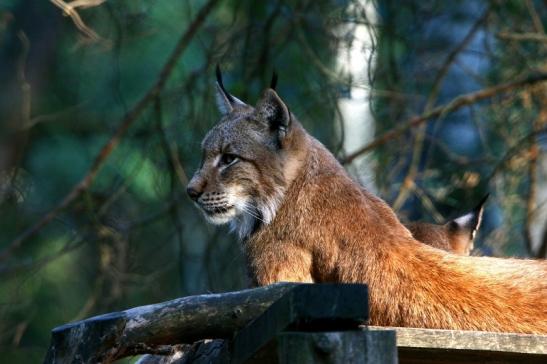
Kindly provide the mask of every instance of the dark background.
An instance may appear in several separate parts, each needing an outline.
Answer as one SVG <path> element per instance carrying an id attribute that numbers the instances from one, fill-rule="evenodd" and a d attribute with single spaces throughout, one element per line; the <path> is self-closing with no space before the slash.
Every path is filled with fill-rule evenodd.
<path id="1" fill-rule="evenodd" d="M 225 86 L 239 98 L 254 105 L 275 69 L 279 75 L 278 92 L 309 131 L 347 165 L 349 172 L 392 205 L 403 220 L 444 221 L 472 208 L 487 191 L 491 194 L 474 254 L 545 258 L 546 170 L 547 83 L 536 81 L 547 73 L 547 10 L 543 1 L 443 1 L 439 0 L 317 1 L 180 1 L 154 0 L 80 1 L 73 11 L 61 0 L 0 0 L 0 359 L 7 363 L 41 362 L 53 327 L 89 316 L 192 294 L 240 289 L 247 285 L 239 244 L 227 229 L 207 225 L 185 194 L 186 181 L 200 163 L 199 141 L 219 117 L 214 102 L 214 68 L 217 63 L 223 67 Z M 381 139 L 351 163 L 347 159 L 357 148 Z M 414 117 L 427 116 L 432 110 L 439 112 L 413 127 L 408 124 Z M 498 86 L 522 80 L 499 91 Z M 401 131 L 396 135 L 382 137 L 391 130 Z M 360 65 L 357 69 L 347 69 L 349 63 Z"/>

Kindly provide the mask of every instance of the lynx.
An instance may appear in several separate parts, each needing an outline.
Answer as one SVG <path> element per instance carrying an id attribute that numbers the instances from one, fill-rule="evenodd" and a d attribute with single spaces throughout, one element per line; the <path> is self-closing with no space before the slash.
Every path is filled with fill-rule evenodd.
<path id="1" fill-rule="evenodd" d="M 441 249 L 463 255 L 469 255 L 474 246 L 474 239 L 482 221 L 483 209 L 488 196 L 487 194 L 472 211 L 449 221 L 443 225 L 420 222 L 414 222 L 406 223 L 405 225 L 415 239 L 425 244 Z"/>
<path id="2" fill-rule="evenodd" d="M 541 261 L 463 256 L 446 252 L 418 242 L 385 202 L 354 182 L 335 158 L 321 143 L 308 134 L 274 89 L 275 83 L 265 91 L 254 108 L 226 92 L 217 71 L 218 105 L 223 115 L 219 123 L 208 132 L 202 143 L 203 161 L 188 185 L 187 192 L 209 221 L 215 224 L 229 224 L 240 238 L 250 275 L 255 285 L 265 285 L 280 281 L 364 283 L 369 285 L 370 323 L 374 325 L 532 333 L 547 333 L 547 262 Z"/>

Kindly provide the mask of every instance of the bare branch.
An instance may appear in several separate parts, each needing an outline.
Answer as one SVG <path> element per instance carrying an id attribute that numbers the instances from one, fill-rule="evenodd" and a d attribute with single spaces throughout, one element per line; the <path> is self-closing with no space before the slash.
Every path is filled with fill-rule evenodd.
<path id="1" fill-rule="evenodd" d="M 533 136 L 529 150 L 528 175 L 529 184 L 526 199 L 526 211 L 524 225 L 524 237 L 526 250 L 530 256 L 534 255 L 532 247 L 532 243 L 531 226 L 536 208 L 537 190 L 537 163 L 539 151 L 539 147 L 534 137 Z"/>
<path id="2" fill-rule="evenodd" d="M 397 138 L 406 131 L 411 128 L 415 127 L 432 118 L 455 111 L 463 107 L 483 100 L 488 99 L 500 94 L 524 87 L 533 85 L 547 81 L 547 73 L 539 73 L 519 80 L 498 85 L 467 94 L 463 95 L 457 97 L 447 104 L 439 106 L 419 116 L 414 117 L 402 122 L 399 126 L 392 129 L 386 132 L 368 144 L 351 154 L 342 159 L 340 163 L 345 164 L 349 163 L 359 156 L 372 150 L 392 140 Z"/>
<path id="3" fill-rule="evenodd" d="M 4 261 L 7 257 L 25 241 L 51 222 L 58 214 L 66 208 L 89 188 L 103 165 L 112 152 L 118 145 L 126 132 L 146 108 L 160 93 L 175 67 L 177 61 L 185 51 L 188 45 L 213 8 L 219 0 L 209 0 L 201 9 L 195 18 L 180 38 L 175 48 L 167 60 L 156 82 L 152 87 L 128 113 L 123 118 L 120 124 L 115 132 L 109 140 L 102 148 L 96 157 L 91 167 L 79 183 L 74 186 L 72 190 L 68 193 L 60 203 L 46 214 L 37 222 L 11 242 L 0 254 L 0 262 Z"/>
<path id="4" fill-rule="evenodd" d="M 499 32 L 498 34 L 497 32 L 497 37 L 504 40 L 517 41 L 530 41 L 534 42 L 547 43 L 547 36 L 542 34 L 534 33 L 515 33 L 503 32 Z"/>
<path id="5" fill-rule="evenodd" d="M 532 19 L 532 22 L 537 33 L 541 34 L 545 34 L 545 31 L 540 17 L 536 10 L 532 0 L 526 0 L 525 2 L 529 12 Z"/>
<path id="6" fill-rule="evenodd" d="M 454 62 L 459 54 L 463 51 L 489 16 L 489 8 L 475 23 L 470 29 L 467 34 L 458 45 L 446 58 L 435 78 L 428 98 L 424 110 L 425 113 L 429 112 L 433 107 L 436 102 L 444 80 L 451 66 Z M 412 159 L 406 175 L 397 196 L 392 205 L 394 210 L 397 211 L 402 207 L 410 194 L 410 190 L 406 186 L 414 186 L 416 178 L 418 174 L 418 168 L 422 155 L 426 130 L 426 124 L 424 123 L 419 127 L 414 139 L 412 151 Z M 412 191 L 416 192 L 416 188 Z"/>
<path id="7" fill-rule="evenodd" d="M 17 65 L 17 77 L 20 84 L 22 95 L 21 125 L 18 127 L 23 128 L 29 124 L 30 120 L 31 108 L 31 87 L 26 78 L 26 74 L 25 69 L 27 61 L 29 51 L 30 47 L 30 42 L 24 31 L 20 31 L 16 34 L 21 42 L 23 50 Z"/>
<path id="8" fill-rule="evenodd" d="M 77 8 L 79 7 L 83 9 L 98 6 L 105 2 L 107 0 L 74 0 L 67 4 L 73 8 Z"/>
<path id="9" fill-rule="evenodd" d="M 63 10 L 63 15 L 70 17 L 78 29 L 83 34 L 90 40 L 95 42 L 103 39 L 93 30 L 86 25 L 81 18 L 79 14 L 75 9 L 78 6 L 83 6 L 82 2 L 89 4 L 89 1 L 75 1 L 68 4 L 64 1 L 60 0 L 50 0 L 53 4 Z M 90 5 L 86 6 L 86 7 L 98 5 L 104 1 L 92 1 L 98 4 Z"/>

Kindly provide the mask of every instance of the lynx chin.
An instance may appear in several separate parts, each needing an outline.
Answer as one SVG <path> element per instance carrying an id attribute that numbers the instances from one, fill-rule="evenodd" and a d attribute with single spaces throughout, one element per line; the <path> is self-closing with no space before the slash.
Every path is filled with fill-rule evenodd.
<path id="1" fill-rule="evenodd" d="M 547 261 L 476 257 L 451 253 L 422 243 L 414 238 L 386 203 L 353 181 L 336 159 L 321 143 L 307 133 L 275 90 L 276 77 L 253 108 L 225 91 L 220 72 L 217 68 L 217 103 L 222 115 L 220 122 L 207 133 L 202 144 L 202 164 L 189 183 L 187 192 L 209 221 L 215 224 L 230 224 L 240 237 L 250 278 L 255 285 L 265 285 L 280 281 L 366 283 L 369 287 L 370 324 L 376 325 L 468 330 L 532 333 L 547 333 Z M 480 222 L 480 214 L 474 213 L 456 221 L 463 229 L 465 241 L 471 241 Z M 449 241 L 445 249 L 455 249 Z"/>

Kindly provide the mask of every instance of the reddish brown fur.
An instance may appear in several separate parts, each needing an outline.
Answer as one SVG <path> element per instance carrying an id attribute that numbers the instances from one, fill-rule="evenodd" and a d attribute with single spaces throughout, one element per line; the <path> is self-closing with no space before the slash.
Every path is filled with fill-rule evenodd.
<path id="1" fill-rule="evenodd" d="M 422 222 L 411 222 L 404 225 L 411 233 L 414 238 L 419 241 L 430 246 L 458 254 L 465 255 L 469 255 L 473 246 L 473 242 L 470 234 L 466 231 L 453 231 L 446 225 L 441 225 Z"/>
<path id="2" fill-rule="evenodd" d="M 425 244 L 454 253 L 464 255 L 469 255 L 474 246 L 474 239 L 482 221 L 482 217 L 484 210 L 484 205 L 488 198 L 488 194 L 485 195 L 474 209 L 441 225 L 422 222 L 415 222 L 405 223 L 405 227 L 409 230 L 415 239 Z"/>
<path id="3" fill-rule="evenodd" d="M 418 242 L 401 223 L 387 204 L 355 183 L 327 149 L 308 134 L 295 119 L 288 116 L 287 110 L 273 90 L 268 90 L 255 112 L 251 107 L 226 104 L 224 121 L 213 129 L 203 143 L 206 159 L 190 183 L 188 189 L 190 195 L 201 209 L 209 207 L 211 196 L 224 195 L 222 205 L 227 212 L 207 212 L 212 220 L 223 222 L 233 215 L 236 227 L 240 218 L 250 229 L 241 229 L 242 242 L 250 274 L 255 284 L 264 285 L 282 281 L 367 283 L 370 288 L 370 323 L 376 325 L 534 333 L 547 333 L 547 262 L 539 261 L 462 256 L 448 253 Z M 237 208 L 237 198 L 258 206 L 254 212 L 271 211 L 259 206 L 269 196 L 257 196 L 253 184 L 261 184 L 260 195 L 275 190 L 279 199 L 270 220 L 244 220 Z M 214 162 L 227 153 L 234 153 L 230 148 L 226 153 L 220 146 L 229 145 L 244 156 L 232 167 Z M 264 139 L 264 161 L 249 151 L 259 147 Z M 248 178 L 250 171 L 264 177 L 256 181 Z M 233 185 L 238 178 L 246 178 L 248 185 Z M 284 179 L 281 187 L 276 183 L 280 174 Z M 215 213 L 223 218 L 214 220 Z"/>
<path id="4" fill-rule="evenodd" d="M 449 254 L 417 242 L 382 200 L 367 192 L 350 179 L 344 170 L 327 150 L 297 124 L 293 126 L 291 143 L 286 146 L 297 155 L 305 155 L 296 178 L 289 187 L 272 223 L 263 227 L 243 243 L 250 269 L 256 284 L 263 285 L 281 281 L 316 282 L 366 282 L 370 289 L 371 325 L 537 333 L 547 333 L 547 266 L 545 262 L 483 257 L 466 257 Z"/>

